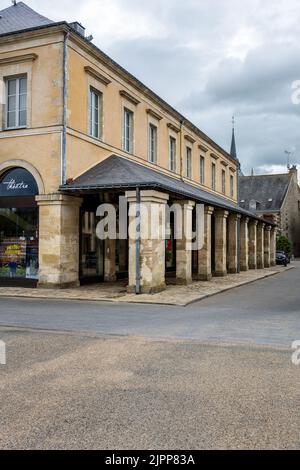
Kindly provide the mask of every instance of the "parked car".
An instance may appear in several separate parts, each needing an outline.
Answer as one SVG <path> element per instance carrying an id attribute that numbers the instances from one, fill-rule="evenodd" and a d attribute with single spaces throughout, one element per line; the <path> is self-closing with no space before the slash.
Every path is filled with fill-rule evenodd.
<path id="1" fill-rule="evenodd" d="M 290 264 L 291 262 L 291 255 L 283 251 L 279 251 L 276 253 L 279 253 L 285 255 L 287 259 L 287 263 Z"/>
<path id="2" fill-rule="evenodd" d="M 288 262 L 288 260 L 284 252 L 277 252 L 276 255 L 276 264 L 278 265 L 282 265 L 287 266 Z"/>

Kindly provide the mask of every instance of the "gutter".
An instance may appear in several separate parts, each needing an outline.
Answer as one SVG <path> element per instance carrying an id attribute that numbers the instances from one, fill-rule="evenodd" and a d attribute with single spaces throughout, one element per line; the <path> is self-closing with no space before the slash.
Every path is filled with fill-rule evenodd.
<path id="1" fill-rule="evenodd" d="M 66 184 L 67 164 L 67 115 L 68 93 L 68 43 L 70 32 L 64 33 L 63 54 L 63 124 L 62 139 L 61 162 L 61 179 L 62 185 Z"/>

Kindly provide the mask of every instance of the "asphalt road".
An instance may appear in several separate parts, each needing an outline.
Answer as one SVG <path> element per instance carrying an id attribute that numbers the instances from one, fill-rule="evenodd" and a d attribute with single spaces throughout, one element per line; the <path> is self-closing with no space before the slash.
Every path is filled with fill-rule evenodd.
<path id="1" fill-rule="evenodd" d="M 300 339 L 300 262 L 295 262 L 295 269 L 267 279 L 220 294 L 185 308 L 164 306 L 104 303 L 26 299 L 0 299 L 0 325 L 59 331 L 86 332 L 95 334 L 140 336 L 152 338 L 172 338 L 224 343 L 247 343 L 277 345 L 289 347 L 294 340 Z"/>

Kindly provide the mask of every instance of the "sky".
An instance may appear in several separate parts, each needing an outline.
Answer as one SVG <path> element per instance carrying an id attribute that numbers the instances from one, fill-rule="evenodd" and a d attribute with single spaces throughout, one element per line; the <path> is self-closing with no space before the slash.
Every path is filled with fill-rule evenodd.
<path id="1" fill-rule="evenodd" d="M 299 0 L 150 0 L 45 0 L 24 0 L 30 7 L 53 20 L 79 21 L 86 27 L 87 33 L 93 35 L 95 44 L 177 109 L 226 150 L 230 150 L 232 115 L 235 115 L 237 149 L 244 173 L 249 175 L 253 167 L 255 174 L 287 172 L 287 151 L 291 153 L 289 162 L 300 165 L 300 45 L 299 37 L 300 11 Z M 11 0 L 0 0 L 0 9 L 9 6 Z M 291 98 L 296 93 L 299 99 Z"/>

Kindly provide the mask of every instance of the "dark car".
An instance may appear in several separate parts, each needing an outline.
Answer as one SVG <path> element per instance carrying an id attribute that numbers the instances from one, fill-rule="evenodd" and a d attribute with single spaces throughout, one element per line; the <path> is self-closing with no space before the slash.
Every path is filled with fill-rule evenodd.
<path id="1" fill-rule="evenodd" d="M 291 255 L 283 251 L 280 251 L 276 252 L 284 255 L 285 255 L 286 259 L 287 259 L 287 263 L 290 264 L 291 262 Z"/>
<path id="2" fill-rule="evenodd" d="M 276 255 L 276 264 L 278 265 L 282 265 L 287 266 L 288 262 L 288 260 L 284 252 L 277 252 Z"/>

